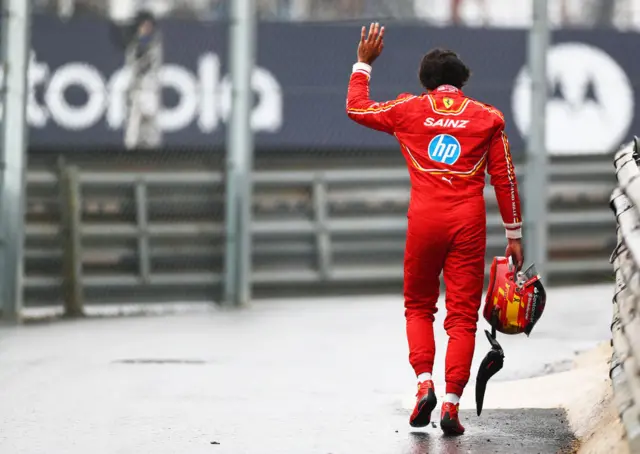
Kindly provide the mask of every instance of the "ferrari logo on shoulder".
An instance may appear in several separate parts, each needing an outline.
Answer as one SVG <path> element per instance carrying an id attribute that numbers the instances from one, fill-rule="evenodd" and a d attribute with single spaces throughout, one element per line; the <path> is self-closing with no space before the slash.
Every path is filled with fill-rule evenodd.
<path id="1" fill-rule="evenodd" d="M 443 102 L 446 108 L 449 109 L 454 104 L 454 100 L 453 99 L 448 97 L 444 97 L 443 100 Z"/>

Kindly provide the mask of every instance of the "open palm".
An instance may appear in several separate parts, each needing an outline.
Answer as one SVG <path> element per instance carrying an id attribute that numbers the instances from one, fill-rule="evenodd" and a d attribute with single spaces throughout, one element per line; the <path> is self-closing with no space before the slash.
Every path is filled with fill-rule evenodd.
<path id="1" fill-rule="evenodd" d="M 368 34 L 366 36 L 366 27 L 363 26 L 361 30 L 361 37 L 358 49 L 358 61 L 366 63 L 370 65 L 376 60 L 383 50 L 384 44 L 383 40 L 384 36 L 384 26 L 381 28 L 379 23 L 371 23 Z"/>

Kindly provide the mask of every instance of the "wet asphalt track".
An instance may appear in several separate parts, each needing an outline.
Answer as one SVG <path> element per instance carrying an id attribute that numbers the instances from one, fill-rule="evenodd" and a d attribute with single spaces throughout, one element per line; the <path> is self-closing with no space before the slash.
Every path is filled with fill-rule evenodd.
<path id="1" fill-rule="evenodd" d="M 462 417 L 466 423 L 467 432 L 461 437 L 445 437 L 435 429 L 410 432 L 404 448 L 388 451 L 409 454 L 444 453 L 448 454 L 471 453 L 494 454 L 533 453 L 570 453 L 575 440 L 567 426 L 563 411 L 544 409 L 527 409 L 525 410 L 487 410 L 479 419 L 473 411 L 462 411 Z"/>
<path id="2" fill-rule="evenodd" d="M 265 302 L 240 312 L 208 311 L 196 314 L 76 321 L 0 329 L 0 453 L 7 454 L 205 454 L 290 454 L 554 453 L 569 449 L 574 442 L 561 410 L 485 410 L 480 419 L 468 410 L 462 413 L 468 432 L 460 438 L 444 438 L 438 428 L 412 429 L 407 422 L 409 410 L 404 403 L 414 386 L 414 377 L 408 363 L 400 298 L 352 298 L 344 300 Z M 611 288 L 605 286 L 574 290 L 551 290 L 548 309 L 535 336 L 502 340 L 508 357 L 500 378 L 504 380 L 540 374 L 547 362 L 568 361 L 576 350 L 591 348 L 609 336 Z M 434 372 L 438 397 L 442 391 L 443 354 L 439 349 Z M 484 355 L 488 345 L 481 337 L 476 362 Z M 444 345 L 444 332 L 437 330 L 438 345 Z M 472 388 L 462 399 L 473 399 Z M 574 324 L 571 330 L 565 329 L 569 319 Z M 440 324 L 444 310 L 437 315 Z"/>

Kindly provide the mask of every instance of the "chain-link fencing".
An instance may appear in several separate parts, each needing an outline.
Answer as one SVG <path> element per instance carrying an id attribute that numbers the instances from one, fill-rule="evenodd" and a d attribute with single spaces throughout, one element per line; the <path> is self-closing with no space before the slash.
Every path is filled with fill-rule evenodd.
<path id="1" fill-rule="evenodd" d="M 150 19 L 139 14 L 134 21 L 109 21 L 111 4 L 81 11 L 78 0 L 71 21 L 52 14 L 34 16 L 28 121 L 31 128 L 29 156 L 25 293 L 28 305 L 56 304 L 74 299 L 88 302 L 219 300 L 224 264 L 225 136 L 232 95 L 227 63 L 228 22 L 177 14 L 171 4 Z M 253 87 L 256 95 L 251 120 L 256 137 L 253 207 L 253 284 L 256 295 L 399 291 L 402 283 L 402 260 L 409 189 L 406 165 L 393 139 L 352 124 L 344 112 L 345 95 L 360 25 L 343 19 L 367 14 L 342 15 L 302 26 L 295 20 L 261 21 Z M 549 272 L 552 284 L 611 280 L 608 252 L 617 241 L 606 202 L 616 182 L 605 164 L 631 130 L 640 129 L 636 98 L 639 70 L 634 59 L 625 58 L 636 45 L 634 36 L 605 29 L 589 40 L 583 30 L 563 30 L 550 50 L 551 74 L 547 146 L 552 155 L 549 194 Z M 399 92 L 420 91 L 416 75 L 419 60 L 430 45 L 448 44 L 458 50 L 474 71 L 467 93 L 504 111 L 520 182 L 526 178 L 525 154 L 529 91 L 526 68 L 526 31 L 521 29 L 436 26 L 401 20 L 389 28 L 389 41 L 372 77 L 372 96 L 379 100 L 393 99 Z M 505 240 L 491 187 L 486 186 L 489 215 L 488 258 L 504 253 Z"/>
<path id="2" fill-rule="evenodd" d="M 80 313 L 85 302 L 214 301 L 219 299 L 224 247 L 224 161 L 220 145 L 203 142 L 196 146 L 175 144 L 175 130 L 191 125 L 196 131 L 184 131 L 185 135 L 201 133 L 193 119 L 197 115 L 209 130 L 216 128 L 217 117 L 205 119 L 197 100 L 214 96 L 194 79 L 199 69 L 214 78 L 218 56 L 204 55 L 204 63 L 189 59 L 183 67 L 165 59 L 166 40 L 154 17 L 142 13 L 129 23 L 112 24 L 102 19 L 75 18 L 71 24 L 52 17 L 34 17 L 32 64 L 29 71 L 31 93 L 26 113 L 32 131 L 27 175 L 26 240 L 24 259 L 24 289 L 26 306 L 57 305 L 64 302 L 70 315 Z"/>

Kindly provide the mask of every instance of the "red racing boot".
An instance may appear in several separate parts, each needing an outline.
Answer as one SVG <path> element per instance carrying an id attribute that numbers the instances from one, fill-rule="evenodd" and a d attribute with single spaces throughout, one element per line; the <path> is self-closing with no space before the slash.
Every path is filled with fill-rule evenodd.
<path id="1" fill-rule="evenodd" d="M 461 435 L 465 432 L 465 428 L 460 424 L 458 412 L 459 412 L 459 404 L 454 404 L 450 402 L 445 402 L 442 407 L 441 418 L 440 424 L 441 428 L 446 435 Z"/>
<path id="2" fill-rule="evenodd" d="M 426 427 L 430 422 L 431 418 L 431 414 L 437 403 L 437 399 L 435 394 L 433 380 L 427 380 L 418 384 L 417 399 L 416 405 L 410 417 L 410 425 L 413 427 Z"/>

